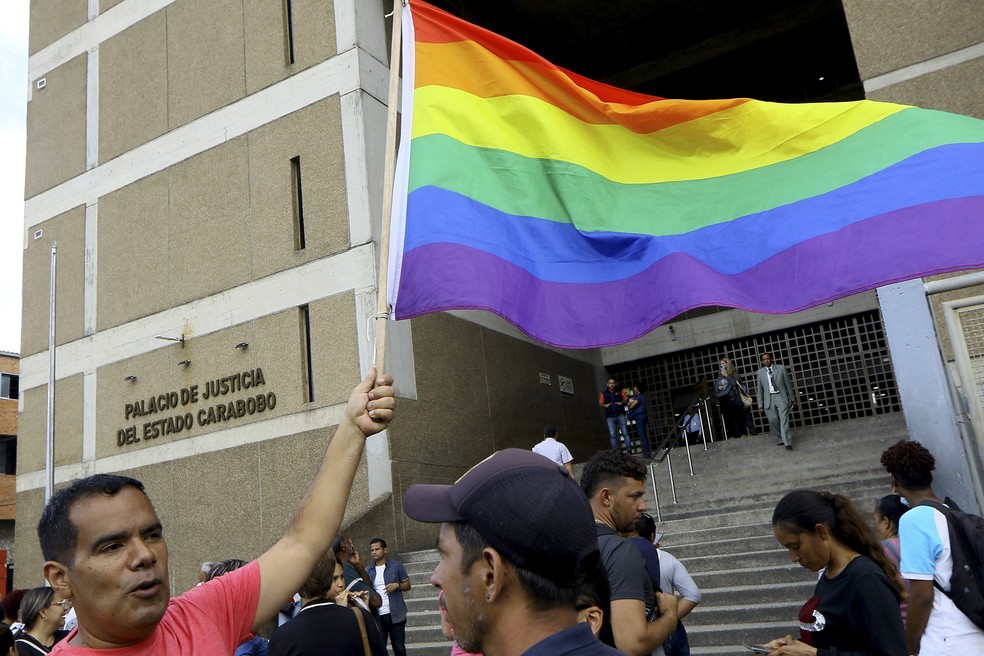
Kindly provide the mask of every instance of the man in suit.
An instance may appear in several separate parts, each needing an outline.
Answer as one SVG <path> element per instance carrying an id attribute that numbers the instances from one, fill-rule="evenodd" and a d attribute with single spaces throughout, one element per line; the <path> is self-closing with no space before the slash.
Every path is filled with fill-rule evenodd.
<path id="1" fill-rule="evenodd" d="M 771 353 L 762 353 L 761 358 L 762 367 L 757 371 L 756 378 L 757 401 L 759 406 L 765 411 L 769 422 L 771 432 L 777 437 L 777 446 L 785 446 L 787 450 L 792 450 L 792 442 L 789 424 L 789 410 L 796 402 L 791 377 L 783 365 L 774 364 Z"/>

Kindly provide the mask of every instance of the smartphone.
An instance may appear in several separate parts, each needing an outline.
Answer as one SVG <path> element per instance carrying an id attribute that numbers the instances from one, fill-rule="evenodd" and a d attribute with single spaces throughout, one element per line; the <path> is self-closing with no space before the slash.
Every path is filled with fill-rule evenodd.
<path id="1" fill-rule="evenodd" d="M 744 648 L 754 653 L 765 654 L 771 653 L 773 650 L 767 648 L 763 646 L 757 645 L 753 645 L 743 644 Z"/>

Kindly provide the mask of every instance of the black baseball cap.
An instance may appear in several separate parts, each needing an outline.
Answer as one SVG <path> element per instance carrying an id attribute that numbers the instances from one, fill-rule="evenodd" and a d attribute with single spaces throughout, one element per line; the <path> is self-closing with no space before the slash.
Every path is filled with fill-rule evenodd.
<path id="1" fill-rule="evenodd" d="M 567 472 L 550 460 L 526 450 L 513 448 L 497 452 L 473 467 L 452 485 L 412 485 L 403 496 L 404 514 L 415 520 L 428 523 L 467 522 L 511 563 L 545 578 L 562 587 L 573 587 L 583 582 L 586 572 L 597 563 L 599 556 L 593 515 L 583 491 Z"/>

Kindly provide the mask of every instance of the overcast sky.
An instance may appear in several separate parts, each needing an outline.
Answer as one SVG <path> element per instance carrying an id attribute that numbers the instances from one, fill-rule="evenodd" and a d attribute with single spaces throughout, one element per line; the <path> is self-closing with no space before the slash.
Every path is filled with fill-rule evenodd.
<path id="1" fill-rule="evenodd" d="M 21 294 L 24 210 L 24 182 L 28 25 L 28 12 L 29 0 L 3 0 L 3 18 L 0 22 L 0 350 L 20 353 Z"/>

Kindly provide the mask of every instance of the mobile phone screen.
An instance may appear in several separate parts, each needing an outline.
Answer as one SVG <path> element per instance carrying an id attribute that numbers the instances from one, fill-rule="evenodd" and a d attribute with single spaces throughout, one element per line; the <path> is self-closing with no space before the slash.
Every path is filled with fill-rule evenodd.
<path id="1" fill-rule="evenodd" d="M 746 649 L 751 651 L 755 653 L 763 654 L 767 654 L 773 651 L 762 646 L 745 644 L 742 646 Z"/>

